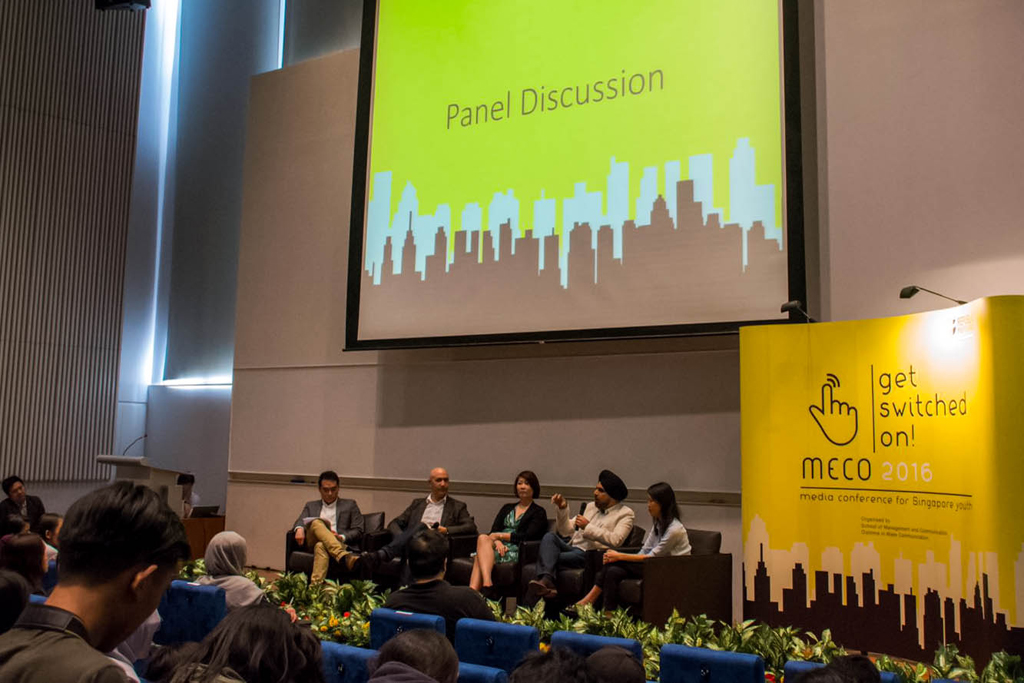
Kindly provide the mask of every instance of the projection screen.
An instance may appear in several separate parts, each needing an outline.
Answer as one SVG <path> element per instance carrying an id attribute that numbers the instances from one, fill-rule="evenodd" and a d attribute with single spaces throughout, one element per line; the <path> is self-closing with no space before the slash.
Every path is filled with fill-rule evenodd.
<path id="1" fill-rule="evenodd" d="M 781 320 L 780 303 L 804 294 L 799 182 L 798 106 L 786 106 L 786 84 L 797 85 L 794 49 L 782 50 L 796 22 L 780 0 L 367 0 L 365 5 L 354 177 L 346 348 L 724 332 L 745 322 Z"/>

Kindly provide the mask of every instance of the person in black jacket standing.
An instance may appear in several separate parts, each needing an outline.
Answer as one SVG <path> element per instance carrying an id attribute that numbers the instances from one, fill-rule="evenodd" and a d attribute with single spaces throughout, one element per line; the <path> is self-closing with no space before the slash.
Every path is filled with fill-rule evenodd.
<path id="1" fill-rule="evenodd" d="M 0 516 L 19 515 L 28 523 L 31 531 L 37 532 L 40 519 L 45 512 L 45 507 L 39 497 L 27 495 L 23 479 L 13 474 L 2 481 L 2 489 L 7 498 L 0 502 Z"/>
<path id="2" fill-rule="evenodd" d="M 518 499 L 518 503 L 508 503 L 501 508 L 495 518 L 490 533 L 478 535 L 477 550 L 470 580 L 470 587 L 487 595 L 492 587 L 492 571 L 495 563 L 512 563 L 518 560 L 519 546 L 523 541 L 540 540 L 547 530 L 546 511 L 534 501 L 540 496 L 540 485 L 536 474 L 529 470 L 518 473 L 513 490 Z"/>

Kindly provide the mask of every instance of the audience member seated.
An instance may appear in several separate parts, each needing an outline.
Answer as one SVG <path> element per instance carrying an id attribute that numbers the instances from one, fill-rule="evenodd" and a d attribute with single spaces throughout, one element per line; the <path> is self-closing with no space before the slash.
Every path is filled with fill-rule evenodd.
<path id="1" fill-rule="evenodd" d="M 652 528 L 648 533 L 638 554 L 628 554 L 613 550 L 606 551 L 603 557 L 603 566 L 595 578 L 595 584 L 588 593 L 577 605 L 592 604 L 604 593 L 604 609 L 609 612 L 618 608 L 618 586 L 624 578 L 642 578 L 642 562 L 652 557 L 690 555 L 691 549 L 687 533 L 681 522 L 674 492 L 670 485 L 663 481 L 649 486 L 647 507 L 652 519 Z"/>
<path id="2" fill-rule="evenodd" d="M 45 512 L 45 507 L 39 497 L 28 495 L 23 480 L 16 475 L 7 477 L 0 485 L 7 498 L 0 502 L 0 517 L 6 517 L 10 515 L 18 515 L 28 522 L 30 531 L 36 531 L 41 517 Z"/>
<path id="3" fill-rule="evenodd" d="M 346 544 L 354 545 L 364 533 L 363 517 L 355 501 L 338 497 L 340 485 L 339 476 L 334 471 L 325 471 L 317 478 L 321 499 L 307 502 L 293 526 L 296 541 L 300 546 L 304 544 L 315 553 L 311 576 L 311 583 L 321 583 L 326 576 L 331 558 L 344 564 L 350 571 L 358 559 L 358 555 L 350 551 Z"/>
<path id="4" fill-rule="evenodd" d="M 466 586 L 451 586 L 444 578 L 448 553 L 448 538 L 437 530 L 424 528 L 415 534 L 407 543 L 408 566 L 413 582 L 407 588 L 391 593 L 384 606 L 391 609 L 442 616 L 445 620 L 447 638 L 454 642 L 457 621 L 464 617 L 493 621 L 494 617 L 486 602 L 479 593 Z"/>
<path id="5" fill-rule="evenodd" d="M 97 490 L 76 501 L 69 509 L 61 533 L 61 552 L 58 560 L 61 579 L 44 605 L 28 604 L 14 627 L 0 638 L 0 679 L 31 683 L 49 683 L 53 681 L 89 681 L 93 683 L 124 683 L 123 671 L 104 654 L 126 639 L 156 609 L 162 596 L 189 555 L 189 544 L 180 518 L 151 489 L 124 481 Z"/>
<path id="6" fill-rule="evenodd" d="M 205 564 L 208 575 L 200 577 L 195 582 L 204 585 L 212 585 L 222 588 L 225 592 L 226 607 L 228 612 L 243 607 L 263 602 L 265 598 L 263 591 L 244 575 L 244 569 L 247 563 L 247 547 L 245 539 L 234 531 L 223 531 L 213 536 L 208 545 L 205 554 Z"/>
<path id="7" fill-rule="evenodd" d="M 616 646 L 606 646 L 593 653 L 586 659 L 587 668 L 593 683 L 646 683 L 646 678 L 643 667 L 633 654 L 624 648 Z"/>
<path id="8" fill-rule="evenodd" d="M 286 612 L 267 604 L 257 604 L 234 610 L 200 643 L 193 643 L 177 648 L 167 648 L 154 657 L 146 673 L 147 679 L 164 683 L 223 683 L 272 681 L 282 683 L 323 683 L 321 643 L 309 628 L 293 625 Z"/>
<path id="9" fill-rule="evenodd" d="M 128 680 L 139 683 L 140 679 L 134 668 L 135 662 L 148 659 L 154 648 L 153 638 L 160 627 L 162 620 L 158 611 L 154 611 L 134 632 L 113 650 L 107 656 L 120 667 Z"/>
<path id="10" fill-rule="evenodd" d="M 556 507 L 556 533 L 546 533 L 542 539 L 538 555 L 536 578 L 531 580 L 526 598 L 527 605 L 532 605 L 542 598 L 549 600 L 557 597 L 555 578 L 558 567 L 580 568 L 585 565 L 585 550 L 605 549 L 621 545 L 630 534 L 634 521 L 634 511 L 620 502 L 628 496 L 628 490 L 622 479 L 609 470 L 603 470 L 599 475 L 599 481 L 594 491 L 594 502 L 587 505 L 583 513 L 569 520 L 567 500 L 560 494 L 554 494 L 552 501 Z M 568 542 L 562 539 L 566 536 L 572 536 Z"/>
<path id="11" fill-rule="evenodd" d="M 18 573 L 10 570 L 0 569 L 0 634 L 6 633 L 13 625 L 27 604 L 32 591 L 28 582 Z"/>
<path id="12" fill-rule="evenodd" d="M 424 528 L 433 529 L 444 535 L 467 534 L 476 533 L 477 529 L 473 517 L 469 515 L 466 504 L 448 496 L 450 480 L 448 472 L 443 468 L 434 468 L 429 475 L 430 493 L 424 498 L 415 498 L 403 512 L 389 523 L 388 528 L 392 535 L 392 539 L 385 547 L 373 552 L 363 553 L 362 558 L 370 571 L 380 562 L 387 562 L 401 555 L 412 537 Z"/>
<path id="13" fill-rule="evenodd" d="M 569 649 L 558 647 L 554 647 L 546 652 L 540 651 L 534 652 L 524 658 L 523 662 L 512 672 L 509 678 L 509 683 L 595 683 L 589 673 L 586 659 Z"/>
<path id="14" fill-rule="evenodd" d="M 375 659 L 370 662 L 370 680 L 379 683 L 456 683 L 459 675 L 459 664 L 455 650 L 446 638 L 435 630 L 423 629 L 415 629 L 398 634 L 383 645 Z"/>
<path id="15" fill-rule="evenodd" d="M 29 523 L 18 514 L 9 514 L 0 518 L 0 538 L 15 535 L 29 531 Z"/>
<path id="16" fill-rule="evenodd" d="M 17 535 L 5 537 L 0 542 L 0 568 L 7 569 L 18 573 L 30 584 L 32 594 L 45 595 L 42 582 L 48 567 L 45 551 L 45 545 L 42 540 L 37 534 L 30 532 L 25 532 Z"/>
<path id="17" fill-rule="evenodd" d="M 524 471 L 517 475 L 513 489 L 519 503 L 509 503 L 502 506 L 495 518 L 489 534 L 482 534 L 478 537 L 477 548 L 469 584 L 471 588 L 483 592 L 486 597 L 492 598 L 492 569 L 496 563 L 515 563 L 518 559 L 520 542 L 541 539 L 547 530 L 546 511 L 534 501 L 540 496 L 540 485 L 536 474 L 531 471 Z"/>
<path id="18" fill-rule="evenodd" d="M 193 509 L 199 505 L 200 499 L 198 493 L 194 491 L 195 479 L 194 474 L 186 473 L 182 473 L 177 476 L 176 484 L 182 487 L 182 518 L 187 518 L 191 517 Z"/>
<path id="19" fill-rule="evenodd" d="M 826 667 L 822 667 L 807 672 L 796 678 L 795 683 L 851 683 L 851 680 L 845 678 L 835 671 Z"/>
<path id="20" fill-rule="evenodd" d="M 47 562 L 56 560 L 59 552 L 59 534 L 63 521 L 63 517 L 55 513 L 47 513 L 41 516 L 39 527 L 39 533 L 45 543 L 45 547 Z"/>

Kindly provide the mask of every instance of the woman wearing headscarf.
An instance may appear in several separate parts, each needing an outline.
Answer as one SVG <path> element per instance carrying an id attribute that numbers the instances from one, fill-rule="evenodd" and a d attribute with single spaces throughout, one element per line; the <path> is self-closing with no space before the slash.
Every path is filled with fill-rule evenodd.
<path id="1" fill-rule="evenodd" d="M 247 561 L 247 547 L 245 539 L 234 531 L 225 531 L 216 534 L 209 542 L 205 555 L 205 563 L 208 574 L 196 580 L 197 584 L 218 586 L 225 591 L 225 596 L 227 611 L 259 603 L 265 601 L 264 592 L 243 574 Z"/>

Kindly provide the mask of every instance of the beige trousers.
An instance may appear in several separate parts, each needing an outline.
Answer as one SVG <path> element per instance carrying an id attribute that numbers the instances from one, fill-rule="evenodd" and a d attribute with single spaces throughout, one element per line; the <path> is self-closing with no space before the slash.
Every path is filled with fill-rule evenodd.
<path id="1" fill-rule="evenodd" d="M 305 545 L 312 550 L 314 555 L 313 569 L 311 576 L 311 583 L 320 583 L 325 579 L 328 569 L 330 558 L 340 562 L 344 556 L 351 553 L 347 548 L 328 528 L 322 520 L 316 519 L 310 523 L 306 529 Z"/>

